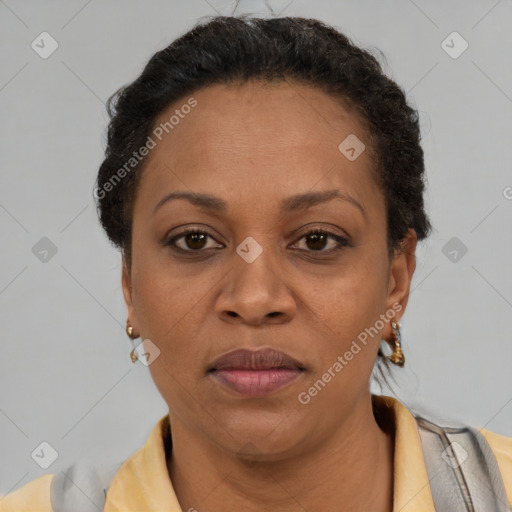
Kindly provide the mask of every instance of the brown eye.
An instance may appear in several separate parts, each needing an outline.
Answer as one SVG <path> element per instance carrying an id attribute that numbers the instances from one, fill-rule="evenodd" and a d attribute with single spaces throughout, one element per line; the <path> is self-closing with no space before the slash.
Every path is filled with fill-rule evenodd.
<path id="1" fill-rule="evenodd" d="M 305 239 L 306 251 L 329 253 L 340 249 L 348 245 L 349 245 L 347 239 L 336 234 L 325 231 L 313 230 L 303 235 L 299 240 Z M 330 240 L 334 241 L 330 248 L 324 250 Z"/>
<path id="2" fill-rule="evenodd" d="M 208 239 L 214 240 L 208 232 L 196 229 L 189 229 L 171 238 L 165 245 L 171 246 L 176 249 L 185 252 L 202 252 L 207 246 Z"/>
<path id="3" fill-rule="evenodd" d="M 182 237 L 185 244 L 188 248 L 195 250 L 204 248 L 207 239 L 207 235 L 200 233 L 188 233 Z"/>
<path id="4" fill-rule="evenodd" d="M 309 241 L 309 245 L 307 242 L 307 244 L 310 249 L 317 250 L 321 250 L 326 247 L 325 246 L 328 241 L 329 236 L 323 233 L 312 233 L 306 237 Z"/>

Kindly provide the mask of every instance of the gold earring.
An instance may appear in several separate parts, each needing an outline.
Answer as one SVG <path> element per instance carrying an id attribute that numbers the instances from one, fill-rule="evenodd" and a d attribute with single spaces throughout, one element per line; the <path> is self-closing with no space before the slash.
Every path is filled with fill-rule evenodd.
<path id="1" fill-rule="evenodd" d="M 126 333 L 128 337 L 132 340 L 136 340 L 139 336 L 137 336 L 134 332 L 133 328 L 129 323 L 128 319 L 127 318 L 126 327 Z M 132 363 L 134 363 L 138 360 L 138 356 L 135 349 L 134 347 L 130 353 L 130 357 L 132 361 Z"/>
<path id="2" fill-rule="evenodd" d="M 391 343 L 394 343 L 393 353 L 387 357 L 392 363 L 398 366 L 403 367 L 405 362 L 405 358 L 402 350 L 401 343 L 401 337 L 400 330 L 401 324 L 392 321 L 391 324 L 395 332 L 395 336 Z"/>

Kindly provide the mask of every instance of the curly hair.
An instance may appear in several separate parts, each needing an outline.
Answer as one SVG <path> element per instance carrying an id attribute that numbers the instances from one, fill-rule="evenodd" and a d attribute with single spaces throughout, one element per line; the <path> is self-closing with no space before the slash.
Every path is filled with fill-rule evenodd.
<path id="1" fill-rule="evenodd" d="M 98 171 L 95 193 L 100 220 L 107 235 L 113 244 L 122 250 L 128 262 L 131 258 L 131 234 L 133 202 L 145 159 L 139 157 L 127 173 L 126 166 L 146 143 L 158 116 L 170 105 L 198 90 L 213 84 L 243 83 L 253 79 L 271 82 L 292 80 L 303 84 L 315 86 L 356 111 L 366 131 L 373 160 L 372 174 L 383 193 L 387 212 L 387 239 L 389 256 L 402 247 L 401 243 L 410 227 L 415 230 L 419 241 L 428 237 L 432 228 L 424 208 L 423 196 L 425 185 L 423 149 L 420 144 L 419 117 L 417 111 L 408 105 L 404 91 L 392 80 L 385 75 L 375 57 L 357 46 L 346 36 L 334 28 L 318 20 L 298 17 L 266 18 L 217 16 L 196 24 L 192 29 L 152 56 L 137 79 L 115 92 L 106 102 L 110 119 L 105 157 Z"/>

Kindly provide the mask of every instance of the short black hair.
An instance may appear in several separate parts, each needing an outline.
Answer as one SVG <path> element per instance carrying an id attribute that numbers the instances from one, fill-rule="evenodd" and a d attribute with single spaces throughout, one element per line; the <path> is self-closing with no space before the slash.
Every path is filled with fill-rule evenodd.
<path id="1" fill-rule="evenodd" d="M 111 242 L 123 251 L 123 255 L 130 261 L 133 200 L 145 159 L 133 161 L 133 169 L 127 169 L 126 163 L 146 144 L 157 118 L 168 106 L 200 89 L 213 84 L 243 83 L 252 80 L 275 82 L 291 80 L 320 88 L 357 112 L 366 130 L 370 149 L 375 157 L 373 175 L 384 195 L 387 212 L 387 239 L 389 257 L 398 249 L 402 249 L 401 243 L 410 228 L 414 229 L 420 242 L 428 236 L 432 228 L 424 207 L 425 172 L 423 152 L 420 142 L 419 115 L 407 102 L 404 91 L 392 80 L 385 75 L 378 61 L 370 52 L 359 47 L 340 31 L 318 20 L 299 17 L 259 18 L 244 15 L 236 17 L 218 16 L 197 23 L 193 28 L 151 57 L 139 77 L 113 94 L 106 103 L 110 118 L 105 156 L 98 173 L 95 194 L 100 221 Z"/>

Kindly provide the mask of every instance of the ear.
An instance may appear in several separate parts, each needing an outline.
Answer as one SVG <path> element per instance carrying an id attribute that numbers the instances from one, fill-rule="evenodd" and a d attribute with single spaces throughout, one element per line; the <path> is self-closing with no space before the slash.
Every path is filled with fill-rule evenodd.
<path id="1" fill-rule="evenodd" d="M 127 307 L 127 318 L 130 324 L 133 328 L 135 333 L 139 332 L 137 320 L 135 310 L 133 304 L 133 298 L 131 276 L 131 271 L 128 262 L 123 254 L 122 263 L 122 277 L 121 281 L 124 299 Z"/>
<path id="2" fill-rule="evenodd" d="M 386 311 L 392 310 L 396 311 L 395 319 L 397 320 L 402 317 L 407 305 L 410 292 L 410 286 L 416 266 L 416 258 L 415 254 L 417 243 L 417 234 L 411 227 L 401 243 L 402 250 L 396 250 L 390 265 L 389 276 L 388 295 L 386 301 Z M 387 328 L 390 339 L 392 336 L 392 329 L 390 323 Z"/>

